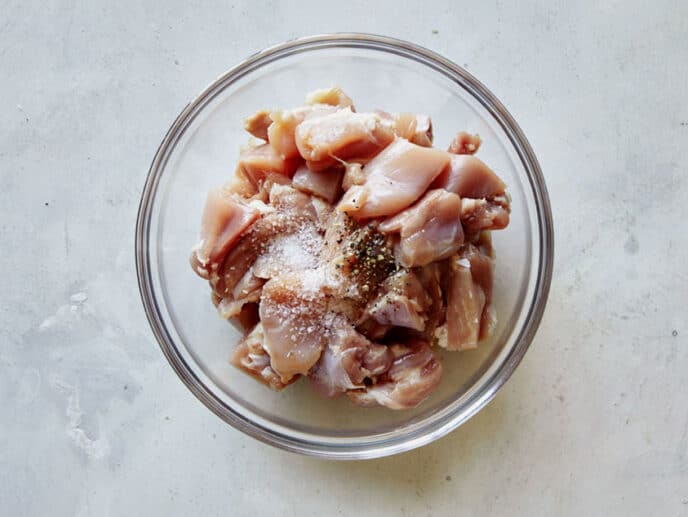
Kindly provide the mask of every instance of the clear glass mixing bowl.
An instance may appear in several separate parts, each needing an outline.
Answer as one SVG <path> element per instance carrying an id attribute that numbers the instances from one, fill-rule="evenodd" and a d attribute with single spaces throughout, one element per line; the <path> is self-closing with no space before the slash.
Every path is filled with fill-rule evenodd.
<path id="1" fill-rule="evenodd" d="M 328 458 L 349 459 L 379 457 L 415 448 L 447 434 L 484 407 L 514 371 L 533 338 L 544 309 L 551 278 L 553 251 L 552 219 L 545 184 L 531 146 L 502 104 L 475 78 L 452 62 L 415 44 L 383 37 L 358 34 L 338 34 L 309 37 L 279 45 L 255 54 L 216 80 L 183 110 L 168 131 L 153 160 L 143 192 L 136 229 L 136 261 L 141 296 L 151 327 L 166 357 L 184 383 L 208 408 L 234 427 L 258 439 L 287 450 Z M 230 365 L 227 360 L 240 332 L 219 317 L 210 301 L 208 285 L 191 271 L 187 258 L 197 238 L 203 204 L 208 188 L 224 183 L 233 172 L 240 146 L 248 140 L 241 120 L 260 108 L 298 106 L 307 92 L 331 85 L 339 85 L 354 99 L 359 110 L 409 111 L 429 114 L 433 121 L 436 145 L 444 148 L 459 129 L 479 133 L 484 142 L 478 155 L 502 176 L 512 197 L 512 219 L 507 229 L 493 234 L 497 260 L 493 301 L 500 320 L 493 339 L 471 352 L 440 354 L 444 369 L 442 384 L 425 403 L 411 411 L 353 407 L 346 397 L 334 400 L 322 399 L 303 381 L 276 394 Z"/>

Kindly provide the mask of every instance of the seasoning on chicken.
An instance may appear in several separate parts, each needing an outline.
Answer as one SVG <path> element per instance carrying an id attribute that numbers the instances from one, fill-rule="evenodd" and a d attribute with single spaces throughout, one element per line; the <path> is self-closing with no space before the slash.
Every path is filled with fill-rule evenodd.
<path id="1" fill-rule="evenodd" d="M 325 341 L 325 336 L 321 331 L 326 306 L 320 292 L 321 285 L 296 273 L 285 273 L 268 281 L 263 288 L 259 312 L 264 334 L 264 346 L 271 359 L 271 366 L 285 383 L 298 374 L 306 375 L 319 358 Z"/>
<path id="2" fill-rule="evenodd" d="M 313 269 L 318 266 L 320 253 L 323 243 L 318 227 L 315 223 L 303 220 L 301 227 L 287 230 L 283 233 L 275 235 L 271 240 L 269 244 L 265 246 L 261 254 L 254 263 L 252 269 L 254 275 L 260 278 L 269 279 L 285 272 L 295 272 L 307 269 Z"/>
<path id="3" fill-rule="evenodd" d="M 220 298 L 217 307 L 219 314 L 226 319 L 239 316 L 246 304 L 260 302 L 262 286 L 264 285 L 265 280 L 254 275 L 252 269 L 249 269 L 241 278 L 232 291 L 231 296 L 227 296 Z"/>
<path id="4" fill-rule="evenodd" d="M 311 267 L 321 245 L 317 217 L 312 198 L 288 186 L 274 185 L 269 194 L 270 210 L 264 210 L 262 216 L 252 224 L 224 259 L 221 267 L 207 276 L 214 291 L 219 300 L 218 309 L 221 316 L 228 318 L 236 316 L 245 304 L 256 301 L 260 298 L 261 279 L 269 279 L 278 272 L 293 271 Z"/>
<path id="5" fill-rule="evenodd" d="M 406 208 L 419 198 L 449 163 L 449 153 L 435 149 L 423 147 L 413 144 L 404 139 L 398 138 L 381 152 L 371 161 L 362 168 L 367 180 L 363 185 L 351 187 L 344 195 L 337 208 L 358 219 L 393 215 Z"/>
<path id="6" fill-rule="evenodd" d="M 390 245 L 386 238 L 371 225 L 361 225 L 341 214 L 339 215 L 345 219 L 344 224 L 333 221 L 334 232 L 325 233 L 328 242 L 334 239 L 334 244 L 328 251 L 331 258 L 329 265 L 334 267 L 334 273 L 338 279 L 340 286 L 336 294 L 339 299 L 345 303 L 347 315 L 354 321 L 358 320 L 363 309 L 374 293 L 378 285 L 397 269 Z"/>
<path id="7" fill-rule="evenodd" d="M 376 297 L 370 301 L 360 322 L 363 323 L 370 318 L 374 320 L 379 324 L 391 327 L 402 327 L 420 331 L 424 330 L 427 317 L 425 313 L 430 306 L 432 301 L 428 296 L 418 278 L 411 270 L 403 269 L 386 278 L 379 290 Z"/>
<path id="8" fill-rule="evenodd" d="M 473 155 L 480 147 L 480 137 L 460 132 L 446 151 L 432 148 L 433 131 L 430 117 L 413 113 L 355 112 L 352 99 L 335 86 L 309 94 L 306 105 L 287 110 L 259 111 L 245 120 L 245 130 L 265 143 L 242 150 L 234 178 L 221 188 L 211 189 L 203 212 L 200 240 L 192 252 L 192 269 L 210 284 L 212 302 L 221 316 L 237 324 L 246 333 L 232 354 L 230 363 L 276 391 L 306 376 L 315 390 L 326 397 L 347 396 L 354 404 L 399 409 L 414 408 L 427 399 L 440 382 L 443 367 L 431 348 L 436 345 L 447 350 L 468 350 L 493 334 L 496 326 L 493 298 L 494 254 L 489 232 L 506 227 L 510 216 L 510 199 L 503 181 L 484 163 Z"/>

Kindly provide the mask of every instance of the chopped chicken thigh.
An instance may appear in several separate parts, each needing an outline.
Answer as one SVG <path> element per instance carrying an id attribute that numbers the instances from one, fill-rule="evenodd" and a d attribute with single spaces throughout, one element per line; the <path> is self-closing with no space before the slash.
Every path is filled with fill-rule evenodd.
<path id="1" fill-rule="evenodd" d="M 461 130 L 452 141 L 448 149 L 448 152 L 459 155 L 471 155 L 477 152 L 482 142 L 478 134 L 472 135 Z"/>
<path id="2" fill-rule="evenodd" d="M 366 178 L 362 170 L 362 165 L 358 163 L 353 162 L 345 164 L 345 169 L 344 176 L 342 182 L 342 187 L 344 191 L 349 190 L 352 186 L 359 185 L 364 185 Z"/>
<path id="3" fill-rule="evenodd" d="M 307 106 L 285 111 L 278 110 L 269 113 L 272 121 L 267 131 L 269 143 L 276 154 L 284 159 L 292 159 L 299 158 L 299 151 L 296 144 L 295 135 L 296 128 L 305 120 L 309 118 L 314 118 L 331 113 L 336 112 L 337 108 L 335 107 L 322 104 Z"/>
<path id="4" fill-rule="evenodd" d="M 307 104 L 311 105 L 318 104 L 322 104 L 346 108 L 351 108 L 352 111 L 355 111 L 352 99 L 343 92 L 341 88 L 337 87 L 332 87 L 330 88 L 317 90 L 307 95 L 306 100 Z"/>
<path id="5" fill-rule="evenodd" d="M 282 381 L 280 377 L 272 368 L 270 364 L 271 359 L 263 345 L 264 335 L 262 324 L 258 323 L 251 332 L 240 341 L 234 350 L 230 360 L 231 364 L 239 368 L 276 391 L 281 390 L 289 384 Z M 295 376 L 291 382 L 298 380 Z"/>
<path id="6" fill-rule="evenodd" d="M 454 192 L 463 198 L 485 198 L 497 196 L 503 194 L 506 187 L 502 180 L 481 160 L 471 155 L 450 155 L 450 164 L 434 181 L 431 188 L 442 188 L 450 192 Z"/>
<path id="7" fill-rule="evenodd" d="M 494 324 L 489 308 L 492 293 L 493 273 L 494 263 L 492 257 L 487 254 L 486 246 L 479 247 L 469 244 L 460 254 L 453 257 L 450 261 L 450 277 L 447 295 L 447 311 L 445 324 L 437 329 L 436 336 L 440 346 L 449 350 L 461 350 L 475 348 L 480 339 L 491 333 L 491 328 Z"/>
<path id="8" fill-rule="evenodd" d="M 461 201 L 461 221 L 465 231 L 468 233 L 474 233 L 484 230 L 497 230 L 505 228 L 508 224 L 510 219 L 510 214 L 509 201 L 505 198 L 497 198 L 493 200 L 463 198 Z"/>
<path id="9" fill-rule="evenodd" d="M 319 361 L 311 371 L 309 376 L 313 386 L 324 396 L 332 397 L 349 390 L 363 387 L 365 379 L 371 380 L 390 369 L 393 357 L 388 346 L 373 343 L 364 336 L 356 331 L 351 324 L 347 322 L 345 318 L 339 317 L 333 323 L 329 331 L 329 338 Z"/>
<path id="10" fill-rule="evenodd" d="M 191 261 L 195 271 L 202 277 L 207 278 L 210 273 L 216 271 L 229 250 L 241 235 L 259 216 L 259 212 L 239 196 L 228 193 L 222 189 L 214 188 L 208 194 L 201 223 L 200 240 L 193 252 Z"/>
<path id="11" fill-rule="evenodd" d="M 433 132 L 431 120 L 428 116 L 419 114 L 407 113 L 399 113 L 394 118 L 394 125 L 395 133 L 400 137 L 406 139 L 410 142 L 425 147 L 431 147 L 433 142 Z"/>
<path id="12" fill-rule="evenodd" d="M 242 152 L 238 164 L 237 173 L 244 176 L 257 189 L 267 180 L 277 183 L 289 184 L 291 177 L 299 165 L 298 159 L 285 159 L 278 155 L 270 144 L 263 144 L 256 147 L 250 148 Z"/>
<path id="13" fill-rule="evenodd" d="M 460 218 L 462 205 L 459 196 L 441 189 L 428 191 L 416 204 L 381 223 L 378 228 L 384 233 L 399 233 L 400 241 L 397 247 L 397 258 L 401 264 L 408 267 L 415 266 L 423 266 L 449 257 L 458 251 L 463 243 L 464 236 Z"/>
<path id="14" fill-rule="evenodd" d="M 395 359 L 389 370 L 379 377 L 377 383 L 362 390 L 353 390 L 346 393 L 356 405 L 367 406 L 381 405 L 392 409 L 409 409 L 417 406 L 426 399 L 439 383 L 442 375 L 442 367 L 427 343 L 420 341 L 404 344 L 394 344 L 389 347 Z"/>
<path id="15" fill-rule="evenodd" d="M 349 107 L 324 116 L 306 119 L 296 127 L 295 135 L 296 145 L 301 155 L 306 161 L 309 168 L 313 170 L 322 170 L 347 160 L 351 161 L 368 160 L 378 153 L 392 141 L 394 137 L 391 127 L 377 115 L 369 113 L 354 113 Z"/>
<path id="16" fill-rule="evenodd" d="M 244 129 L 254 137 L 267 141 L 268 139 L 268 128 L 272 122 L 269 110 L 261 110 L 246 118 L 244 122 Z"/>
<path id="17" fill-rule="evenodd" d="M 304 282 L 303 278 L 298 273 L 285 273 L 268 281 L 263 288 L 259 312 L 264 332 L 264 346 L 271 358 L 271 366 L 285 383 L 295 375 L 300 374 L 306 375 L 319 358 L 326 338 L 321 331 L 322 320 L 324 316 L 325 304 L 318 287 L 314 290 Z"/>
<path id="18" fill-rule="evenodd" d="M 490 231 L 504 228 L 510 221 L 510 199 L 503 180 L 475 155 L 481 143 L 480 137 L 460 131 L 445 151 L 434 148 L 431 117 L 414 113 L 356 112 L 352 100 L 339 87 L 332 87 L 311 93 L 303 106 L 287 110 L 259 110 L 244 121 L 246 132 L 265 142 L 242 150 L 233 180 L 209 192 L 202 218 L 200 239 L 190 259 L 193 270 L 210 284 L 212 301 L 219 313 L 245 332 L 232 354 L 230 363 L 276 391 L 306 376 L 315 390 L 327 397 L 346 395 L 354 404 L 399 410 L 414 408 L 428 398 L 441 381 L 442 365 L 433 352 L 433 344 L 450 351 L 472 349 L 493 333 L 497 323 L 493 306 L 494 256 Z"/>
<path id="19" fill-rule="evenodd" d="M 292 183 L 294 187 L 304 192 L 318 196 L 326 200 L 331 203 L 339 198 L 344 171 L 340 168 L 315 172 L 302 165 L 295 173 Z"/>
<path id="20" fill-rule="evenodd" d="M 344 195 L 337 208 L 358 219 L 393 215 L 409 206 L 421 196 L 436 177 L 449 164 L 449 154 L 443 151 L 419 146 L 398 138 L 362 168 L 367 180 L 363 185 L 351 187 Z"/>
<path id="21" fill-rule="evenodd" d="M 361 323 L 365 322 L 366 319 L 371 318 L 381 325 L 402 327 L 420 331 L 424 330 L 426 317 L 425 312 L 430 305 L 431 301 L 418 278 L 412 271 L 403 269 L 385 279 L 376 297 L 370 301 L 364 312 Z"/>

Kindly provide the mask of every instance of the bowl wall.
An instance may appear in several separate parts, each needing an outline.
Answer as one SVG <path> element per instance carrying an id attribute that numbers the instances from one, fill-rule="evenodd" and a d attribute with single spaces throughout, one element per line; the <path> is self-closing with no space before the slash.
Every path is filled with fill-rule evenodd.
<path id="1" fill-rule="evenodd" d="M 475 79 L 455 65 L 423 49 L 399 41 L 360 35 L 336 35 L 308 38 L 263 51 L 220 78 L 184 110 L 167 135 L 154 160 L 142 200 L 137 231 L 137 263 L 143 300 L 156 337 L 181 378 L 204 403 L 228 422 L 262 440 L 291 450 L 330 457 L 370 457 L 393 453 L 423 444 L 451 430 L 482 407 L 508 377 L 528 346 L 544 307 L 551 271 L 551 224 L 545 187 L 532 151 L 508 113 Z M 478 133 L 483 141 L 478 156 L 502 176 L 512 198 L 512 219 L 507 229 L 492 233 L 496 257 L 494 304 L 499 321 L 494 337 L 472 352 L 440 353 L 444 371 L 440 387 L 416 410 L 401 411 L 353 406 L 345 397 L 334 400 L 321 399 L 304 380 L 276 394 L 230 365 L 228 358 L 241 333 L 219 317 L 210 301 L 209 285 L 192 273 L 188 261 L 191 247 L 197 240 L 200 218 L 207 191 L 231 178 L 241 147 L 249 137 L 243 130 L 243 119 L 258 109 L 295 107 L 303 103 L 306 92 L 337 84 L 353 98 L 358 110 L 410 111 L 431 115 L 437 147 L 446 147 L 458 129 Z"/>

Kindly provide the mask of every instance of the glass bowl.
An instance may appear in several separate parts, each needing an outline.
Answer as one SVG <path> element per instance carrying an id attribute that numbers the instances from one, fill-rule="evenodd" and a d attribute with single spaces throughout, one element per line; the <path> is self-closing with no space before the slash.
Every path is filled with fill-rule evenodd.
<path id="1" fill-rule="evenodd" d="M 187 387 L 212 411 L 232 426 L 262 441 L 287 450 L 326 458 L 355 459 L 385 456 L 421 446 L 450 432 L 487 404 L 516 368 L 533 338 L 544 309 L 551 278 L 553 251 L 551 211 L 543 177 L 530 145 L 503 105 L 473 76 L 446 58 L 413 44 L 391 38 L 359 34 L 334 34 L 297 39 L 255 54 L 217 79 L 182 111 L 165 136 L 153 160 L 142 195 L 136 229 L 136 263 L 141 296 L 149 322 L 165 356 Z M 512 220 L 507 229 L 493 233 L 496 261 L 494 300 L 499 322 L 493 338 L 472 352 L 440 353 L 444 369 L 442 382 L 432 396 L 416 409 L 401 411 L 353 406 L 345 396 L 334 400 L 320 398 L 304 380 L 276 394 L 229 364 L 230 353 L 241 333 L 219 317 L 211 303 L 209 286 L 192 272 L 187 259 L 198 235 L 203 204 L 209 187 L 223 184 L 233 173 L 240 146 L 248 142 L 242 119 L 260 108 L 299 106 L 309 91 L 337 84 L 353 98 L 359 110 L 412 111 L 432 116 L 436 146 L 446 147 L 458 129 L 479 133 L 483 142 L 478 155 L 507 182 L 512 199 Z"/>

